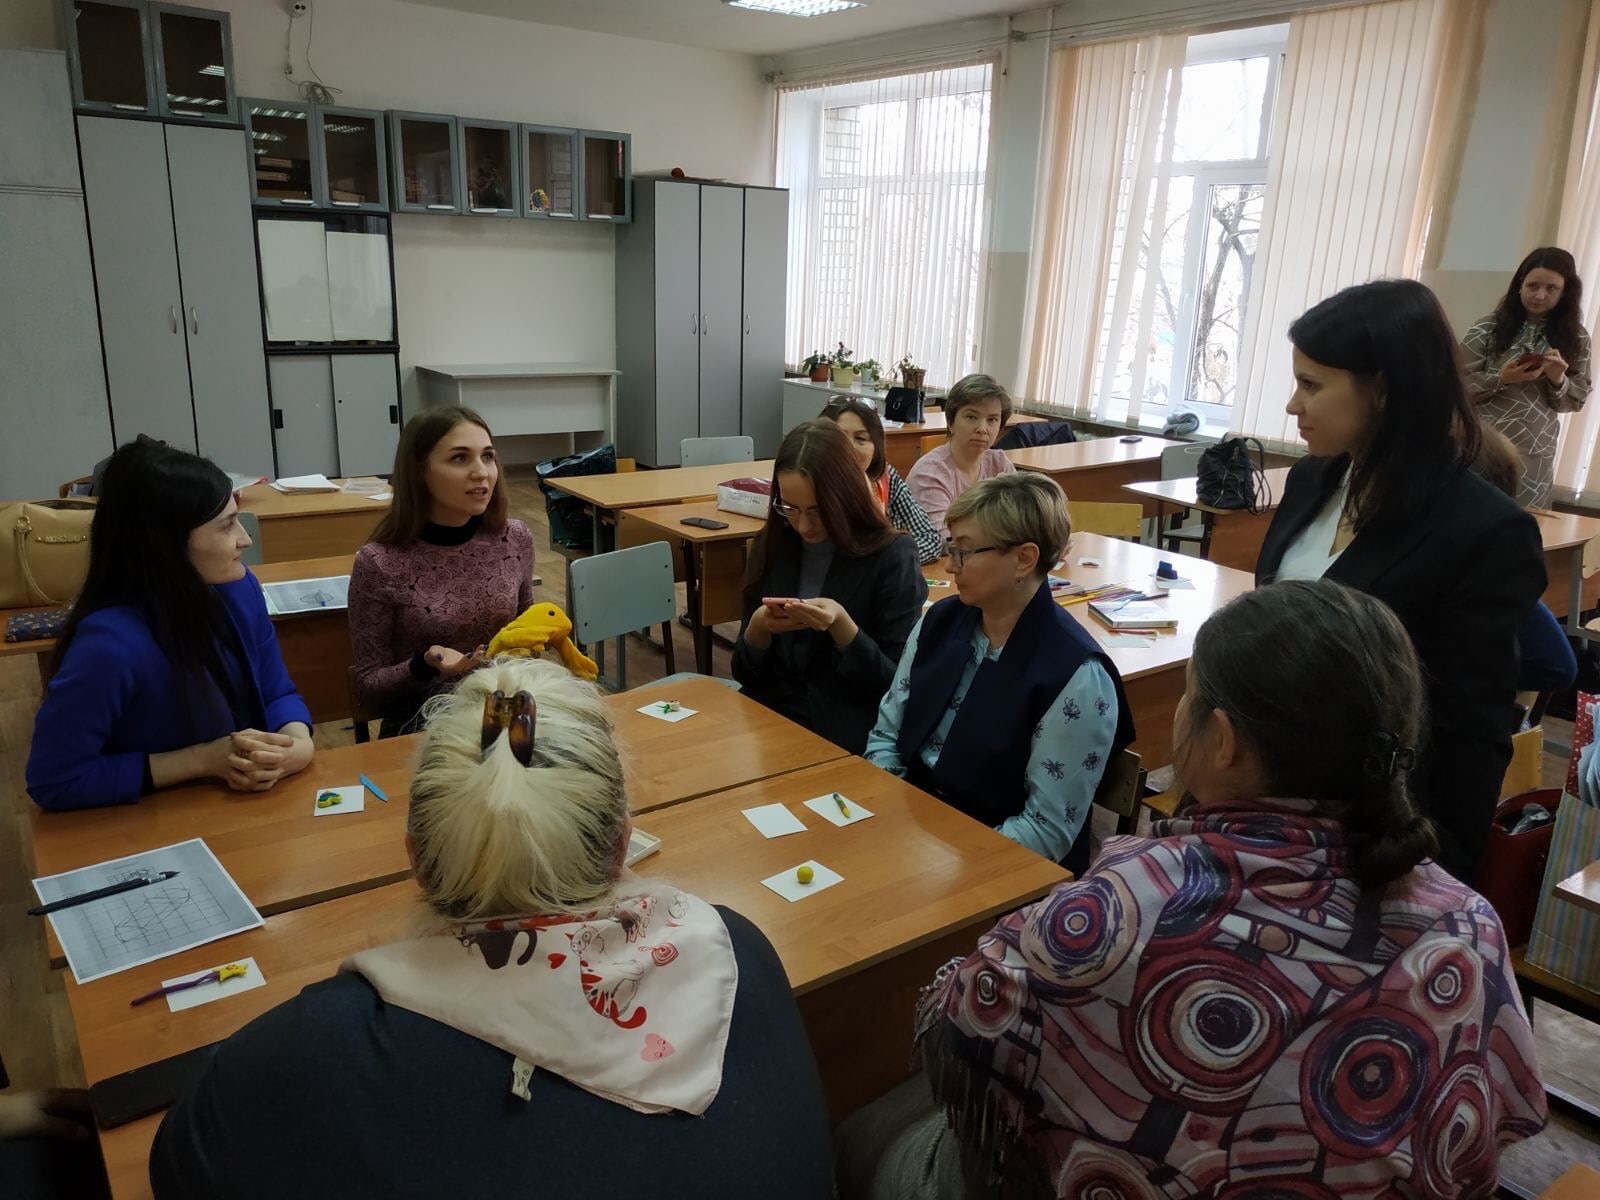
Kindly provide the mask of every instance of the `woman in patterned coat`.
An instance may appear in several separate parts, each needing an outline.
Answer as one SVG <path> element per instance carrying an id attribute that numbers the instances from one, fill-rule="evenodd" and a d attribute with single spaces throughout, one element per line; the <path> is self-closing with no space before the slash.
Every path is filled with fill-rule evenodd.
<path id="1" fill-rule="evenodd" d="M 1501 1148 L 1544 1127 L 1546 1105 L 1502 927 L 1491 905 L 1429 860 L 1436 835 L 1405 794 L 1423 700 L 1417 659 L 1399 622 L 1381 602 L 1330 581 L 1277 583 L 1235 600 L 1200 629 L 1174 725 L 1175 760 L 1190 796 L 1177 818 L 1156 823 L 1149 838 L 1112 839 L 1087 875 L 1001 921 L 969 956 L 943 969 L 921 1004 L 918 1037 L 926 1074 L 846 1123 L 838 1138 L 842 1196 L 1171 1197 L 1307 1200 L 1490 1196 Z"/>
<path id="2" fill-rule="evenodd" d="M 1582 285 L 1571 254 L 1557 247 L 1543 247 L 1533 251 L 1521 262 L 1495 312 L 1474 324 L 1463 340 L 1463 363 L 1468 391 L 1484 422 L 1509 438 L 1523 457 L 1523 474 L 1516 498 L 1524 507 L 1548 508 L 1551 503 L 1555 455 L 1560 429 L 1558 414 L 1580 411 L 1590 391 L 1590 336 L 1580 323 Z"/>

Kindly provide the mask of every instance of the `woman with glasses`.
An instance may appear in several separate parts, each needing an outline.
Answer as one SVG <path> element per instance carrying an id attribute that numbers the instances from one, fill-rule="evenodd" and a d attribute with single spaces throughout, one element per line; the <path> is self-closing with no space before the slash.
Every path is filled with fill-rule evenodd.
<path id="1" fill-rule="evenodd" d="M 912 633 L 867 743 L 866 759 L 928 791 L 1019 843 L 1079 873 L 1088 865 L 1088 810 L 1109 758 L 1132 742 L 1134 730 L 1115 667 L 1073 617 L 1055 602 L 1046 575 L 1068 546 L 1071 531 L 1065 496 L 1049 476 L 1018 473 L 982 482 L 962 494 L 949 509 L 949 558 L 958 594 L 934 605 Z"/>
<path id="2" fill-rule="evenodd" d="M 754 539 L 745 577 L 742 628 L 733 655 L 733 674 L 752 698 L 819 733 L 851 753 L 861 753 L 878 706 L 927 594 L 912 540 L 896 532 L 873 497 L 845 432 L 833 421 L 815 420 L 796 426 L 784 438 L 775 461 L 771 508 L 765 529 Z"/>
<path id="3" fill-rule="evenodd" d="M 870 402 L 854 397 L 834 396 L 821 412 L 821 418 L 835 422 L 849 437 L 858 462 L 864 471 L 880 506 L 884 509 L 894 527 L 911 535 L 916 545 L 919 561 L 925 564 L 937 560 L 944 555 L 944 538 L 930 521 L 893 465 L 888 463 L 882 421 Z"/>

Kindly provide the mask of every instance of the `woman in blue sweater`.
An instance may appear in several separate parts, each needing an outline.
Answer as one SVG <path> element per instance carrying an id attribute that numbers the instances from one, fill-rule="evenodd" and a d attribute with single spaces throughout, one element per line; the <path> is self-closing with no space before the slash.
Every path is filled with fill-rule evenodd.
<path id="1" fill-rule="evenodd" d="M 37 716 L 26 774 L 28 793 L 41 808 L 61 811 L 135 802 L 149 791 L 200 778 L 217 778 L 235 791 L 260 792 L 309 765 L 313 754 L 309 710 L 286 673 L 259 584 L 240 559 L 251 540 L 240 524 L 230 478 L 208 460 L 162 445 L 128 444 L 115 453 L 104 471 L 100 501 L 92 524 L 89 574 L 56 646 L 54 673 Z"/>

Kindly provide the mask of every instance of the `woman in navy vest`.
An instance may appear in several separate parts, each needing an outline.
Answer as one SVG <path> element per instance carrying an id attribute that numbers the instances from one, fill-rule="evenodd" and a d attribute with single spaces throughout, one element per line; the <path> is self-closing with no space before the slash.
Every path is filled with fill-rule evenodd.
<path id="1" fill-rule="evenodd" d="M 105 469 L 90 538 L 89 574 L 57 643 L 53 674 L 36 718 L 26 777 L 29 794 L 42 809 L 64 810 L 132 803 L 153 790 L 200 778 L 218 779 L 234 791 L 261 792 L 312 762 L 311 714 L 285 670 L 260 584 L 241 561 L 251 540 L 237 520 L 238 506 L 229 477 L 210 461 L 159 443 L 132 443 L 116 451 Z"/>
<path id="2" fill-rule="evenodd" d="M 752 698 L 827 738 L 850 753 L 861 753 L 878 707 L 928 592 L 912 538 L 896 532 L 875 500 L 845 432 L 830 420 L 811 420 L 790 430 L 778 449 L 768 522 L 753 543 L 745 579 L 742 628 L 732 657 L 732 673 Z"/>
<path id="3" fill-rule="evenodd" d="M 959 497 L 949 510 L 950 564 L 958 594 L 933 605 L 911 636 L 867 745 L 866 757 L 1042 855 L 1079 872 L 1088 864 L 1087 813 L 1109 757 L 1132 742 L 1134 731 L 1116 669 L 1085 630 L 1054 601 L 1046 576 L 1066 548 L 1071 532 L 1065 497 L 1053 479 L 1033 473 L 1018 473 L 980 482 Z"/>

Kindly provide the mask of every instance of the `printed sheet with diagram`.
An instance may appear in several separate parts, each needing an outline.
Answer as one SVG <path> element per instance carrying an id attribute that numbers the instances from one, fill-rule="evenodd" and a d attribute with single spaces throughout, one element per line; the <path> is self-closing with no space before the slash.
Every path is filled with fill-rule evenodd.
<path id="1" fill-rule="evenodd" d="M 348 605 L 349 575 L 270 583 L 262 586 L 269 615 L 281 615 L 325 609 L 345 609 Z"/>
<path id="2" fill-rule="evenodd" d="M 76 980 L 81 984 L 264 924 L 261 916 L 201 838 L 179 843 L 32 881 L 43 905 L 149 874 L 177 871 L 172 878 L 54 912 L 48 915 Z"/>

